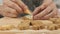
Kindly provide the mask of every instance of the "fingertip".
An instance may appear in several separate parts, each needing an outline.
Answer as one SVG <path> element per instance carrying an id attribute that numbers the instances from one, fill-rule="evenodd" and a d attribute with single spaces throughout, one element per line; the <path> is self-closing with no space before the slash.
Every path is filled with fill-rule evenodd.
<path id="1" fill-rule="evenodd" d="M 35 15 L 39 12 L 39 9 L 37 7 L 33 12 L 32 14 Z"/>
<path id="2" fill-rule="evenodd" d="M 35 20 L 39 20 L 40 18 L 38 16 L 34 16 L 33 19 Z"/>

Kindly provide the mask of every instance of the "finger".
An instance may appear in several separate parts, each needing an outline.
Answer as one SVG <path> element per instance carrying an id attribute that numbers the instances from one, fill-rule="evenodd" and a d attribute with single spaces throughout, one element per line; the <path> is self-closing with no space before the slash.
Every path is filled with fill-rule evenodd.
<path id="1" fill-rule="evenodd" d="M 0 6 L 0 10 L 1 8 L 0 13 L 1 15 L 9 17 L 17 17 L 18 13 L 17 14 L 16 10 L 13 9 L 5 6 Z M 4 9 L 3 10 L 3 8 L 4 8 Z"/>
<path id="2" fill-rule="evenodd" d="M 55 17 L 57 15 L 57 11 L 59 11 L 55 8 L 51 13 L 41 18 L 42 19 L 47 19 Z"/>
<path id="3" fill-rule="evenodd" d="M 11 8 L 9 8 L 11 11 L 5 13 L 8 14 L 7 17 L 18 17 L 18 13 L 16 12 L 17 11 Z M 17 14 L 16 15 L 16 13 L 17 13 Z"/>
<path id="4" fill-rule="evenodd" d="M 51 11 L 54 7 L 54 4 L 51 4 L 51 5 L 46 8 L 46 9 L 34 16 L 34 19 L 37 19 L 38 17 L 38 19 L 46 15 L 51 12 Z"/>
<path id="5" fill-rule="evenodd" d="M 27 9 L 28 7 L 21 1 L 23 0 L 10 0 L 16 3 L 22 8 L 23 8 L 23 10 Z"/>
<path id="6" fill-rule="evenodd" d="M 16 10 L 18 13 L 23 13 L 23 12 L 21 8 L 22 7 L 20 7 L 15 3 L 9 0 L 4 0 L 4 5 L 5 5 Z"/>
<path id="7" fill-rule="evenodd" d="M 42 11 L 43 10 L 49 5 L 53 2 L 50 0 L 44 0 L 43 4 L 34 10 L 33 15 L 35 15 Z"/>
<path id="8" fill-rule="evenodd" d="M 24 13 L 31 14 L 30 10 L 29 9 L 26 5 L 27 4 L 25 4 L 20 0 L 10 0 L 16 3 L 23 9 Z"/>
<path id="9" fill-rule="evenodd" d="M 34 16 L 43 10 L 39 7 L 37 7 L 33 12 L 33 16 Z"/>
<path id="10" fill-rule="evenodd" d="M 53 0 L 44 0 L 43 3 L 45 3 L 53 2 Z M 50 2 L 48 2 L 48 1 L 49 1 Z"/>

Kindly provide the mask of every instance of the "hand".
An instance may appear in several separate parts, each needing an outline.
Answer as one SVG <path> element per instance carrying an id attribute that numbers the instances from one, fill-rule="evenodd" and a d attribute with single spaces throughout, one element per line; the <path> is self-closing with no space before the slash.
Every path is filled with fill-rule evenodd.
<path id="1" fill-rule="evenodd" d="M 23 11 L 27 9 L 27 6 L 20 0 L 3 0 L 4 4 L 3 2 L 3 7 L 2 5 L 0 9 L 2 9 L 0 11 L 1 15 L 9 17 L 17 17 L 19 13 L 20 14 L 24 12 Z"/>
<path id="2" fill-rule="evenodd" d="M 33 15 L 33 19 L 37 20 L 42 19 L 48 19 L 56 16 L 58 11 L 56 6 L 52 0 L 44 0 L 41 6 L 38 7 L 34 10 Z"/>

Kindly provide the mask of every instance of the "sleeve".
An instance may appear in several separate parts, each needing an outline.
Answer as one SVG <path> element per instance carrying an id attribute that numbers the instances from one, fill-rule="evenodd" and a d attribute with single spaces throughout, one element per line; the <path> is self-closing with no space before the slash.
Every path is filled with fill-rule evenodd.
<path id="1" fill-rule="evenodd" d="M 54 0 L 54 1 L 58 8 L 60 8 L 60 0 Z"/>

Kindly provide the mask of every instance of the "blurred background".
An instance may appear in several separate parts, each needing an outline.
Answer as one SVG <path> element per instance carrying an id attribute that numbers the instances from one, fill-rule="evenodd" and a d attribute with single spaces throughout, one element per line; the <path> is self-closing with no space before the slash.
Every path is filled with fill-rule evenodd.
<path id="1" fill-rule="evenodd" d="M 59 9 L 60 7 L 60 0 L 54 0 L 54 1 L 56 4 Z"/>
<path id="2" fill-rule="evenodd" d="M 54 0 L 54 1 L 56 4 L 59 9 L 60 7 L 60 0 Z M 3 0 L 0 0 L 0 6 L 3 2 Z"/>
<path id="3" fill-rule="evenodd" d="M 0 4 L 4 3 L 2 2 L 4 1 L 0 0 Z"/>

